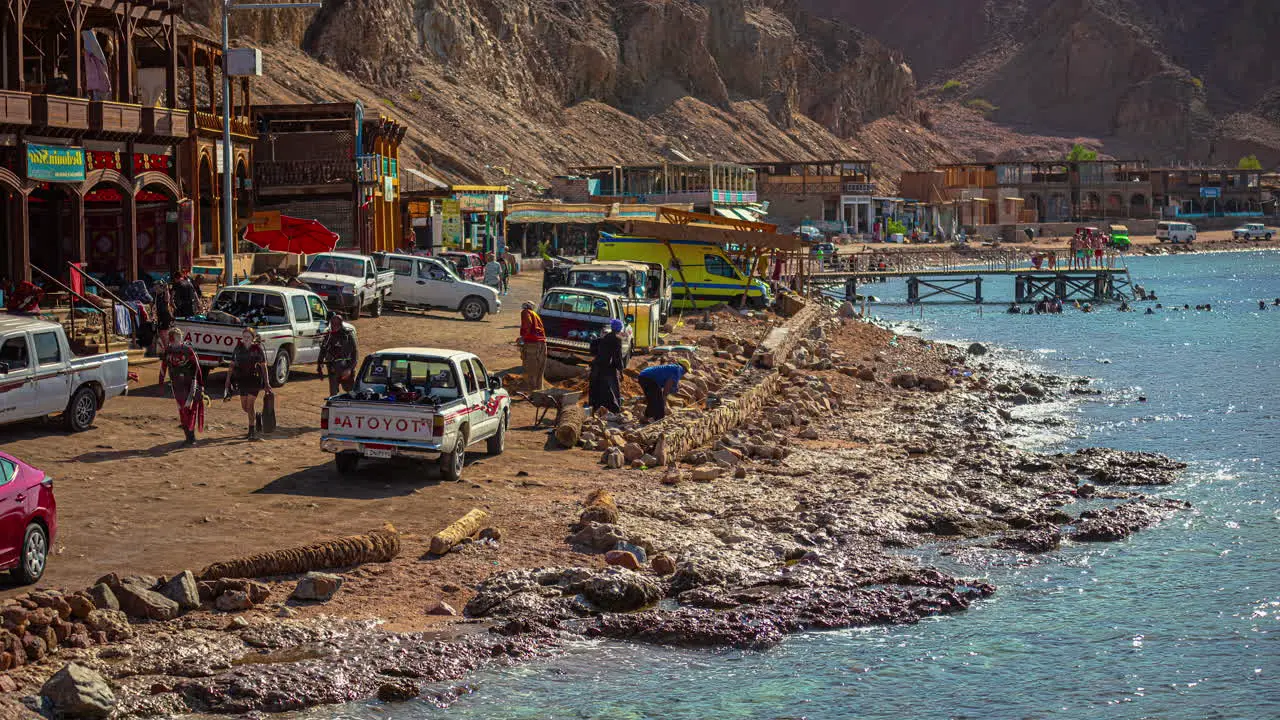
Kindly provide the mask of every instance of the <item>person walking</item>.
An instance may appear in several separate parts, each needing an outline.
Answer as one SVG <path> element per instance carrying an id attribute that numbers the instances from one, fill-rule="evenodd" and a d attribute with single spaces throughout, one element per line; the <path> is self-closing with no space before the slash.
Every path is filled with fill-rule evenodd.
<path id="1" fill-rule="evenodd" d="M 327 369 L 329 382 L 329 397 L 335 396 L 344 391 L 349 392 L 354 386 L 354 378 L 358 354 L 358 349 L 354 328 L 346 324 L 340 314 L 335 312 L 329 314 L 329 329 L 323 339 L 317 362 L 317 372 L 323 374 Z"/>
<path id="2" fill-rule="evenodd" d="M 185 434 L 185 446 L 196 443 L 196 432 L 204 430 L 205 400 L 201 369 L 196 351 L 185 339 L 183 332 L 180 328 L 171 328 L 168 332 L 159 374 L 159 383 L 164 384 L 167 377 L 179 410 L 180 424 Z"/>
<path id="3" fill-rule="evenodd" d="M 198 303 L 198 294 L 188 271 L 181 271 L 172 283 L 174 312 L 177 318 L 187 318 L 196 314 Z"/>
<path id="4" fill-rule="evenodd" d="M 544 386 L 544 376 L 547 358 L 547 349 L 545 329 L 540 315 L 536 312 L 534 303 L 527 301 L 522 304 L 519 341 L 526 389 L 531 392 L 543 390 Z"/>
<path id="5" fill-rule="evenodd" d="M 616 414 L 621 412 L 620 383 L 621 374 L 625 368 L 620 333 L 624 326 L 622 320 L 612 319 L 610 326 L 610 332 L 591 341 L 591 350 L 593 357 L 590 367 L 588 405 L 594 413 L 604 409 Z"/>
<path id="6" fill-rule="evenodd" d="M 662 420 L 666 415 L 666 400 L 668 395 L 678 390 L 679 382 L 690 369 L 690 362 L 684 358 L 680 358 L 671 364 L 657 365 L 646 368 L 639 373 L 639 383 L 645 395 L 646 403 L 646 419 L 652 421 Z"/>
<path id="7" fill-rule="evenodd" d="M 483 276 L 484 284 L 495 289 L 500 295 L 502 292 L 502 266 L 497 260 L 496 256 L 491 253 L 488 256 L 488 260 L 484 267 Z"/>
<path id="8" fill-rule="evenodd" d="M 226 396 L 228 400 L 233 390 L 240 398 L 242 410 L 247 414 L 248 432 L 246 439 L 253 440 L 261 435 L 263 427 L 262 416 L 256 412 L 257 397 L 259 393 L 274 394 L 269 383 L 265 353 L 260 337 L 254 328 L 245 327 L 232 353 Z"/>

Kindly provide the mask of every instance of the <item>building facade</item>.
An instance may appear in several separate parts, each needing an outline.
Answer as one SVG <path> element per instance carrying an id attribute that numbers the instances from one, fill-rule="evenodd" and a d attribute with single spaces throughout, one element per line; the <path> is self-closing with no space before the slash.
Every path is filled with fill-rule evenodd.
<path id="1" fill-rule="evenodd" d="M 354 103 L 254 106 L 251 111 L 257 136 L 253 153 L 255 210 L 277 211 L 286 216 L 317 220 L 339 235 L 339 248 L 367 253 L 394 250 L 406 239 L 399 202 L 399 149 L 407 128 L 386 117 L 366 118 L 362 104 Z"/>
<path id="2" fill-rule="evenodd" d="M 0 275 L 16 279 L 67 278 L 71 262 L 113 284 L 175 270 L 190 253 L 190 236 L 181 230 L 189 209 L 176 174 L 178 147 L 189 134 L 189 111 L 178 107 L 178 6 L 166 0 L 7 0 L 7 11 L 1 19 L 0 61 L 0 224 L 5 229 L 0 244 Z"/>
<path id="3" fill-rule="evenodd" d="M 1227 217 L 1243 217 L 1258 216 L 1275 211 L 1270 202 L 1270 193 L 1264 188 L 1262 171 L 1219 168 L 1155 168 L 1150 171 L 1153 207 L 1161 217 L 1170 218 Z"/>
<path id="4" fill-rule="evenodd" d="M 818 161 L 761 161 L 747 164 L 757 173 L 760 200 L 768 203 L 769 219 L 783 226 L 811 225 L 825 232 L 863 234 L 872 232 L 878 219 L 881 223 L 893 210 L 891 198 L 878 198 L 873 178 L 873 164 L 868 160 L 834 159 Z"/>
<path id="5" fill-rule="evenodd" d="M 761 214 L 758 201 L 756 172 L 750 167 L 734 163 L 688 163 L 681 162 L 656 165 L 594 166 L 569 168 L 569 177 L 585 182 L 590 202 L 691 205 L 696 211 L 748 220 L 757 220 Z M 568 178 L 561 177 L 560 187 L 573 188 L 573 201 L 581 201 L 580 184 L 570 183 Z"/>

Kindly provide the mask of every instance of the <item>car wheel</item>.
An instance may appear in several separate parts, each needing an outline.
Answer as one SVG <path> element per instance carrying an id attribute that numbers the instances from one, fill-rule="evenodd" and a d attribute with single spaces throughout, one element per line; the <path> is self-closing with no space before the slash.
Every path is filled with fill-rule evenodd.
<path id="1" fill-rule="evenodd" d="M 465 461 L 467 442 L 464 430 L 459 430 L 457 443 L 453 451 L 442 456 L 440 460 L 440 466 L 443 479 L 453 482 L 459 481 L 465 465 Z"/>
<path id="2" fill-rule="evenodd" d="M 343 474 L 348 474 L 353 472 L 357 469 L 361 457 L 358 452 L 350 451 L 345 451 L 335 454 L 335 463 L 339 472 Z"/>
<path id="3" fill-rule="evenodd" d="M 23 541 L 19 566 L 13 570 L 14 577 L 20 584 L 27 585 L 33 584 L 40 580 L 44 573 L 46 567 L 48 554 L 48 537 L 43 527 L 35 522 L 27 526 Z"/>
<path id="4" fill-rule="evenodd" d="M 291 360 L 289 351 L 282 349 L 277 352 L 277 356 L 271 370 L 269 380 L 271 387 L 281 387 L 287 383 L 291 371 L 290 366 Z"/>
<path id="5" fill-rule="evenodd" d="M 463 301 L 459 309 L 464 319 L 468 321 L 479 321 L 483 319 L 487 312 L 487 307 L 483 299 L 475 296 L 470 296 Z"/>
<path id="6" fill-rule="evenodd" d="M 374 303 L 370 311 L 370 317 L 375 318 L 381 317 L 383 310 L 384 303 L 383 298 L 380 296 L 375 299 Z"/>
<path id="7" fill-rule="evenodd" d="M 98 408 L 97 394 L 91 387 L 81 387 L 73 395 L 64 413 L 66 427 L 71 432 L 82 432 L 88 430 L 94 422 Z"/>
<path id="8" fill-rule="evenodd" d="M 487 453 L 492 456 L 501 455 L 505 449 L 505 439 L 506 433 L 509 423 L 509 416 L 508 412 L 504 411 L 500 420 L 499 425 L 494 435 L 489 438 L 487 442 Z"/>

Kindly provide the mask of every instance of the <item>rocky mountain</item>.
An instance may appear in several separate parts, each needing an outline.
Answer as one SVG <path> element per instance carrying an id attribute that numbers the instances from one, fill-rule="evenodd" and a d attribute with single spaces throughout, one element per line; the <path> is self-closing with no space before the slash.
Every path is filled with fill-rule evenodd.
<path id="1" fill-rule="evenodd" d="M 955 159 L 922 122 L 914 73 L 890 47 L 836 21 L 807 13 L 791 0 L 327 0 L 319 11 L 237 12 L 232 30 L 240 41 L 263 47 L 266 76 L 254 89 L 258 102 L 284 102 L 358 99 L 410 125 L 409 152 L 447 177 L 472 180 L 526 179 L 532 188 L 569 165 L 658 161 L 676 151 L 698 159 L 739 159 L 870 157 L 887 169 L 901 169 L 925 159 Z M 215 27 L 220 0 L 191 0 L 185 17 L 197 29 Z"/>
<path id="2" fill-rule="evenodd" d="M 1272 46 L 1280 30 L 1280 13 L 1274 0 L 970 0 L 839 0 L 803 0 L 800 5 L 820 16 L 854 23 L 882 42 L 901 48 L 920 79 L 928 105 L 946 107 L 945 113 L 963 127 L 990 121 L 998 138 L 1010 131 L 1082 137 L 1109 154 L 1168 160 L 1233 162 L 1243 154 L 1255 153 L 1272 165 L 1280 161 L 1280 125 L 1274 112 L 1280 89 L 1280 66 Z M 997 155 L 1023 154 L 1014 138 L 995 147 Z M 982 153 L 982 148 L 956 148 L 962 153 Z"/>

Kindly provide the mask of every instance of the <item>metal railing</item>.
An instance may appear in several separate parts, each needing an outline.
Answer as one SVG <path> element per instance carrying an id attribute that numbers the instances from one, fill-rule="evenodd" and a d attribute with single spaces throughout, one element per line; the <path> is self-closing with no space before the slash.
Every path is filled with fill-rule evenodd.
<path id="1" fill-rule="evenodd" d="M 201 111 L 194 111 L 196 129 L 221 133 L 223 129 L 222 115 Z M 251 118 L 240 116 L 236 116 L 231 119 L 231 133 L 238 135 L 248 137 L 256 136 Z"/>
<path id="2" fill-rule="evenodd" d="M 109 325 L 104 311 L 93 302 L 83 295 L 76 292 L 53 276 L 32 263 L 31 268 L 47 280 L 71 297 L 87 306 L 85 310 L 91 315 L 95 313 L 101 322 L 103 352 L 110 352 Z M 75 314 L 77 309 L 73 301 L 69 309 L 68 320 L 66 327 L 69 341 L 73 341 L 80 338 L 88 339 L 88 333 L 77 333 L 76 318 Z M 87 316 L 85 330 L 89 325 Z"/>
<path id="3" fill-rule="evenodd" d="M 72 272 L 78 274 L 83 280 L 86 287 L 91 284 L 101 293 L 100 297 L 104 296 L 112 301 L 113 318 L 116 306 L 123 306 L 131 316 L 135 329 L 140 321 L 140 315 L 132 306 L 107 288 L 102 282 L 88 273 L 83 269 L 68 260 L 67 265 Z"/>

